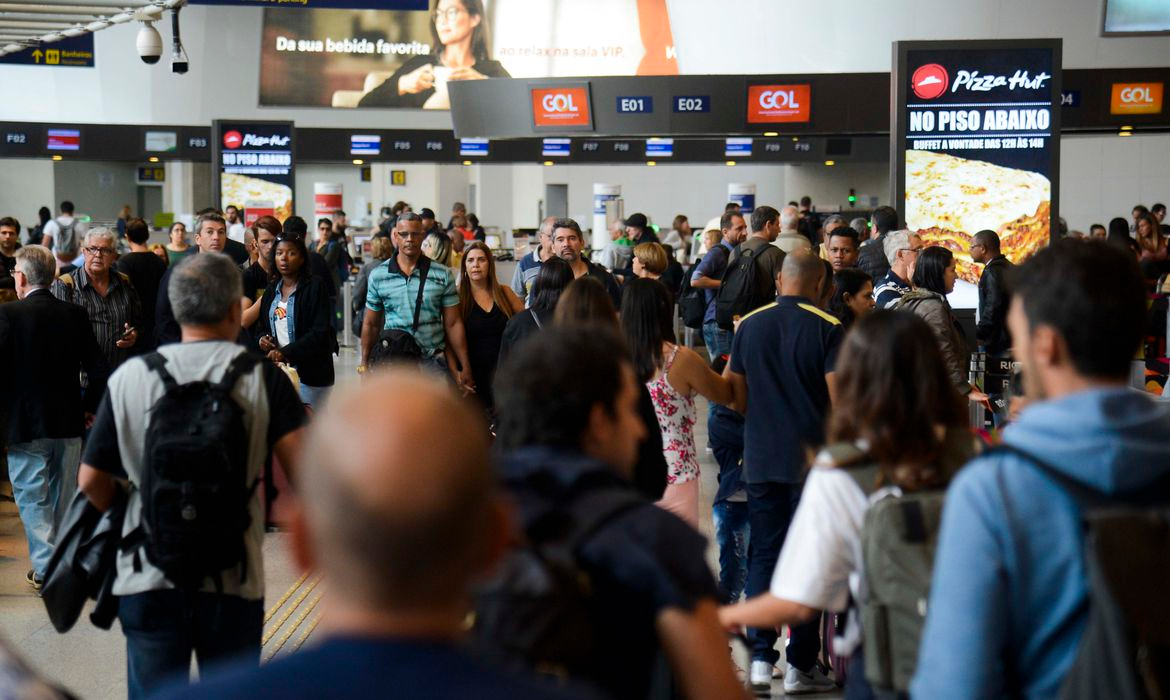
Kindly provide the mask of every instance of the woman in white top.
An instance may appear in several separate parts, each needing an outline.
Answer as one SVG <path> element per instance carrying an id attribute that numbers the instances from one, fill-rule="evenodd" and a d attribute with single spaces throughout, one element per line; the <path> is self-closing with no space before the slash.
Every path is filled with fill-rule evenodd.
<path id="1" fill-rule="evenodd" d="M 974 452 L 975 442 L 968 429 L 964 402 L 952 385 L 941 353 L 929 327 L 915 315 L 891 311 L 877 311 L 858 320 L 846 336 L 837 365 L 838 389 L 828 433 L 829 445 L 818 455 L 808 477 L 776 567 L 769 592 L 719 611 L 721 622 L 729 629 L 790 625 L 812 620 L 821 611 L 844 612 L 852 599 L 861 600 L 862 583 L 861 528 L 871 500 L 849 470 L 877 466 L 877 479 L 870 492 L 889 487 L 907 491 L 942 488 Z M 864 682 L 863 673 L 855 657 L 848 683 Z M 853 614 L 844 638 L 854 643 L 860 638 Z"/>
<path id="2" fill-rule="evenodd" d="M 665 286 L 657 280 L 640 278 L 627 283 L 623 293 L 621 316 L 623 331 L 632 354 L 636 373 L 649 390 L 662 435 L 663 448 L 668 466 L 667 486 L 659 505 L 698 528 L 698 488 L 699 464 L 693 430 L 696 419 L 694 397 L 697 393 L 716 403 L 727 404 L 733 399 L 730 383 L 710 369 L 702 358 L 690 349 L 677 344 L 673 330 L 673 300 Z"/>

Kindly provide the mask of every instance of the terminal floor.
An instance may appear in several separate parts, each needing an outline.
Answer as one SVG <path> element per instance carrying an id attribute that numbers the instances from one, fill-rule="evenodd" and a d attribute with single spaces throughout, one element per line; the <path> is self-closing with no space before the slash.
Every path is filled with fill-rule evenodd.
<path id="1" fill-rule="evenodd" d="M 0 502 L 0 636 L 41 674 L 86 700 L 111 700 L 125 697 L 125 646 L 116 622 L 111 630 L 104 631 L 92 626 L 85 612 L 70 633 L 58 635 L 49 622 L 41 600 L 34 595 L 24 579 L 28 566 L 26 542 L 15 506 L 9 501 Z M 291 653 L 302 644 L 312 644 L 317 618 L 316 603 L 324 587 L 313 575 L 304 576 L 296 569 L 288 554 L 286 534 L 269 533 L 264 542 L 266 602 L 270 617 L 265 626 L 262 658 Z M 715 489 L 717 468 L 710 454 L 701 449 L 702 470 L 700 503 L 711 503 Z M 344 347 L 337 361 L 338 383 L 353 381 L 356 361 L 353 349 Z M 701 530 L 711 543 L 707 553 L 710 566 L 717 566 L 716 549 L 713 543 L 710 509 L 705 507 L 701 515 Z M 706 441 L 706 420 L 700 420 L 696 427 L 696 441 L 701 447 Z M 736 649 L 736 661 L 741 668 L 748 667 L 743 649 Z M 774 681 L 774 697 L 782 696 L 782 681 Z M 706 404 L 700 406 L 699 415 L 706 416 Z M 829 694 L 815 697 L 832 698 L 841 696 Z M 8 493 L 6 483 L 1 486 Z"/>

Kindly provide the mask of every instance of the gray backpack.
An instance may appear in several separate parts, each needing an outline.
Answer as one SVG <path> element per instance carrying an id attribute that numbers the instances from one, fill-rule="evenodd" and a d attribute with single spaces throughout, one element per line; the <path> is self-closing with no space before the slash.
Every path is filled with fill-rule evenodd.
<path id="1" fill-rule="evenodd" d="M 935 553 L 945 497 L 945 490 L 927 490 L 883 497 L 867 509 L 861 534 L 863 571 L 867 592 L 867 599 L 860 602 L 865 667 L 864 676 L 878 697 L 908 696 L 910 682 L 914 674 L 926 615 Z M 836 463 L 848 473 L 868 497 L 879 489 L 880 467 L 853 445 L 836 445 L 829 449 Z"/>
<path id="2" fill-rule="evenodd" d="M 57 221 L 59 232 L 54 243 L 54 252 L 60 257 L 75 257 L 79 251 L 80 247 L 80 241 L 77 235 L 77 219 L 73 219 L 71 223 L 67 225 L 58 220 Z"/>

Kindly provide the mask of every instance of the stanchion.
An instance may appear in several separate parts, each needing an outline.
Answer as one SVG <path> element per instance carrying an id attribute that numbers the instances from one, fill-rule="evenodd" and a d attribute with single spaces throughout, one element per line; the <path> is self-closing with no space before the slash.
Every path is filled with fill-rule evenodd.
<path id="1" fill-rule="evenodd" d="M 971 385 L 980 391 L 984 391 L 986 367 L 986 353 L 978 351 L 971 354 L 969 365 L 969 381 Z M 985 408 L 981 401 L 968 401 L 970 426 L 974 429 L 981 430 L 985 428 L 986 424 Z"/>
<path id="2" fill-rule="evenodd" d="M 343 328 L 342 341 L 341 345 L 345 347 L 350 347 L 354 346 L 354 339 L 350 317 L 352 307 L 353 289 L 354 284 L 351 280 L 346 280 L 343 285 L 342 296 L 342 324 Z"/>

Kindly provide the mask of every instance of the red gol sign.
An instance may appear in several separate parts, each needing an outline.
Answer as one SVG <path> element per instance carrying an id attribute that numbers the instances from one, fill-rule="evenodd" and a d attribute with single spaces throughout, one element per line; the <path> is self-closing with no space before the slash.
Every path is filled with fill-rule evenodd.
<path id="1" fill-rule="evenodd" d="M 809 122 L 810 117 L 811 88 L 808 84 L 801 85 L 755 85 L 749 87 L 748 98 L 748 123 L 755 123 Z"/>
<path id="2" fill-rule="evenodd" d="M 949 84 L 949 75 L 945 68 L 938 64 L 928 64 L 920 67 L 913 73 L 911 80 L 911 88 L 916 96 L 924 100 L 934 100 L 945 93 Z"/>
<path id="3" fill-rule="evenodd" d="M 591 126 L 588 87 L 545 88 L 533 88 L 531 94 L 534 123 L 535 127 Z"/>

